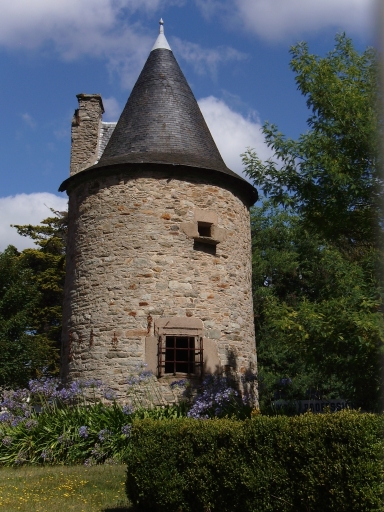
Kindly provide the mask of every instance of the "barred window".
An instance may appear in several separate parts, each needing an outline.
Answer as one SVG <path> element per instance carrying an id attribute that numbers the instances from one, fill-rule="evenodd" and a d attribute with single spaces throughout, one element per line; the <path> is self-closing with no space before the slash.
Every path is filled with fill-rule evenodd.
<path id="1" fill-rule="evenodd" d="M 159 337 L 158 352 L 158 367 L 159 375 L 173 375 L 180 374 L 193 375 L 200 374 L 203 363 L 203 338 L 196 336 L 175 336 L 168 335 Z"/>

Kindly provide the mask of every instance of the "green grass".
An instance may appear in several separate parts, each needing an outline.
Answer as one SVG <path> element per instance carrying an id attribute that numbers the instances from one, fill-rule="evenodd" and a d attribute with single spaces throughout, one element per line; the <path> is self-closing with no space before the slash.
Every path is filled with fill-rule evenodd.
<path id="1" fill-rule="evenodd" d="M 36 467 L 26 466 L 18 468 L 0 468 L 0 511 L 9 512 L 19 511 L 24 512 L 95 512 L 132 511 L 125 495 L 125 485 L 126 465 L 99 465 L 94 467 L 76 466 L 54 466 Z"/>

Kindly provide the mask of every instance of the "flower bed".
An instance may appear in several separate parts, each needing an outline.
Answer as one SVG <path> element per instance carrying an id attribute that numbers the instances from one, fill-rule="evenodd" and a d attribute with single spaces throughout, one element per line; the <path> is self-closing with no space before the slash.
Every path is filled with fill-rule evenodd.
<path id="1" fill-rule="evenodd" d="M 102 382 L 97 380 L 72 382 L 68 387 L 61 386 L 57 379 L 30 380 L 29 389 L 24 389 L 3 391 L 0 407 L 0 465 L 45 464 L 69 464 L 80 463 L 91 465 L 107 462 L 122 462 L 127 460 L 130 447 L 129 441 L 133 420 L 142 418 L 166 419 L 182 417 L 187 415 L 193 418 L 208 418 L 218 416 L 228 416 L 245 417 L 250 415 L 250 409 L 239 401 L 237 393 L 225 378 L 208 376 L 196 394 L 191 395 L 188 380 L 176 381 L 170 385 L 170 390 L 174 392 L 175 404 L 156 407 L 149 405 L 154 401 L 152 394 L 154 376 L 143 367 L 137 368 L 136 374 L 127 378 L 127 401 L 125 405 L 116 402 L 114 392 L 104 386 Z"/>

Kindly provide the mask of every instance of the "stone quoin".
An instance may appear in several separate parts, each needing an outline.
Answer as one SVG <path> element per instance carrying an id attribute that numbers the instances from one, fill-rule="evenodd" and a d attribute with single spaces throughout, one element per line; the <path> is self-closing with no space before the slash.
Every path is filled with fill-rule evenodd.
<path id="1" fill-rule="evenodd" d="M 78 94 L 79 107 L 73 116 L 70 176 L 59 188 L 69 195 L 69 220 L 62 342 L 61 369 L 64 380 L 98 378 L 115 390 L 120 400 L 124 400 L 127 376 L 145 362 L 157 378 L 156 384 L 165 401 L 170 399 L 165 383 L 188 375 L 196 384 L 206 373 L 231 375 L 243 391 L 246 385 L 252 405 L 257 405 L 256 371 L 257 367 L 252 298 L 250 208 L 257 199 L 257 192 L 247 181 L 226 167 L 206 124 L 193 94 L 166 40 L 161 19 L 160 33 L 117 123 L 103 123 L 103 100 L 99 94 Z"/>

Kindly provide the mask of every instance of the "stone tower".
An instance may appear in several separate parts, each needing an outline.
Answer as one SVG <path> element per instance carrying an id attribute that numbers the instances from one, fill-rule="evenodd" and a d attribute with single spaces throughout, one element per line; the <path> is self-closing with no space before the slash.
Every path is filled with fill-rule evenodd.
<path id="1" fill-rule="evenodd" d="M 100 378 L 123 396 L 128 373 L 132 373 L 137 366 L 145 362 L 157 377 L 159 390 L 165 390 L 164 382 L 179 376 L 188 376 L 196 382 L 206 373 L 229 373 L 241 383 L 256 372 L 256 355 L 251 284 L 251 244 L 249 208 L 257 200 L 257 192 L 248 182 L 227 168 L 215 144 L 191 90 L 165 38 L 161 21 L 159 35 L 117 124 L 102 122 L 103 105 L 100 95 L 78 95 L 79 105 L 72 122 L 71 176 L 59 187 L 69 195 L 69 232 L 63 327 L 62 374 L 65 379 L 84 378 Z M 252 400 L 256 403 L 257 397 L 254 392 Z"/>

